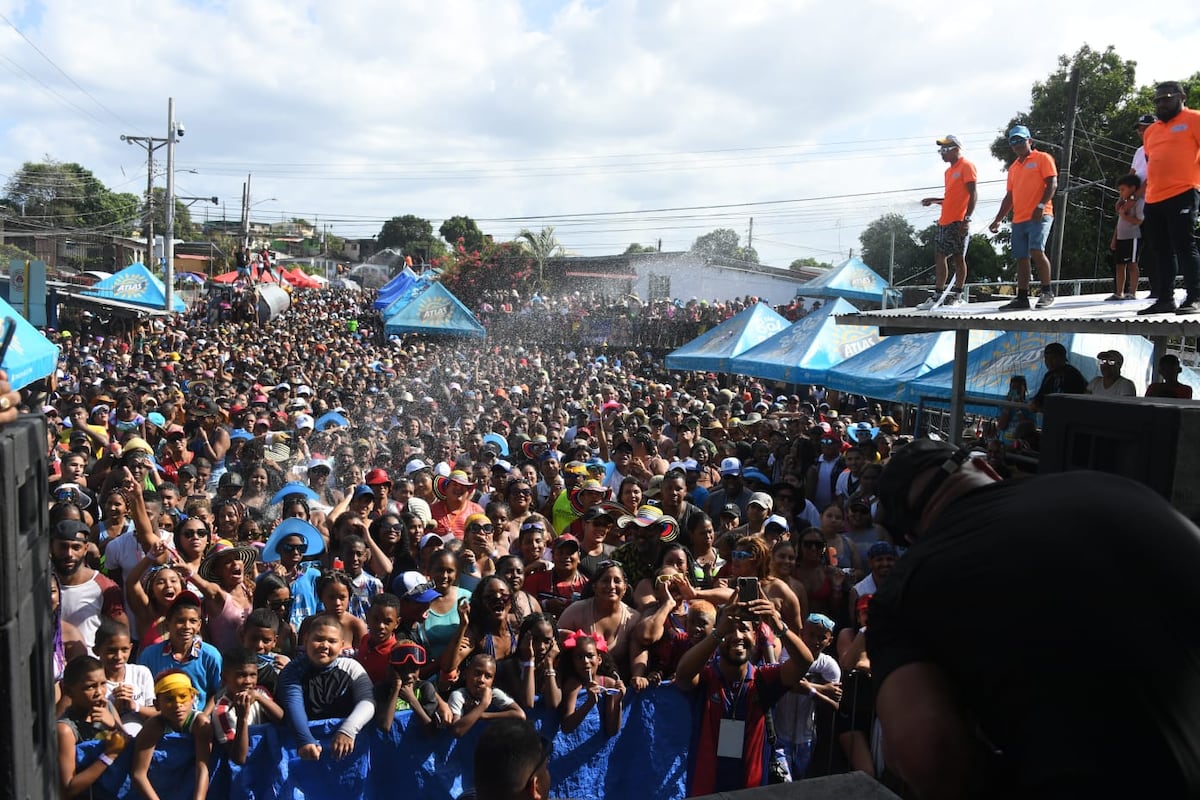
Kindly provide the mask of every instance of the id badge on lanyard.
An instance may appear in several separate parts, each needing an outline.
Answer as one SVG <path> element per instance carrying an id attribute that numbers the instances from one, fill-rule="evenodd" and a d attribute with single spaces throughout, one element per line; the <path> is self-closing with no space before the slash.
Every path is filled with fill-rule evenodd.
<path id="1" fill-rule="evenodd" d="M 751 676 L 747 675 L 747 680 L 742 682 L 727 709 L 720 722 L 717 751 L 717 757 L 735 758 L 742 759 L 744 750 L 745 728 L 745 720 L 736 718 L 737 710 L 746 693 L 748 683 Z M 723 686 L 723 697 L 726 693 L 728 688 Z"/>

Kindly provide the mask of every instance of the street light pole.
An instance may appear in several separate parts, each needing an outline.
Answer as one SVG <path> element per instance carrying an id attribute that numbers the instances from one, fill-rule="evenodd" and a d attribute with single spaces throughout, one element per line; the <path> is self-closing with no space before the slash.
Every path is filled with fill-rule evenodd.
<path id="1" fill-rule="evenodd" d="M 153 229 L 153 173 L 154 151 L 165 145 L 168 140 L 156 137 L 120 135 L 120 139 L 131 145 L 137 144 L 147 150 L 147 182 L 146 205 L 146 223 L 144 227 L 147 243 L 147 262 L 153 262 L 154 254 Z"/>
<path id="2" fill-rule="evenodd" d="M 166 229 L 164 237 L 165 261 L 165 311 L 171 313 L 173 309 L 174 289 L 174 252 L 173 243 L 175 224 L 174 153 L 178 127 L 175 119 L 173 98 L 168 98 L 167 169 L 165 207 L 165 225 Z"/>

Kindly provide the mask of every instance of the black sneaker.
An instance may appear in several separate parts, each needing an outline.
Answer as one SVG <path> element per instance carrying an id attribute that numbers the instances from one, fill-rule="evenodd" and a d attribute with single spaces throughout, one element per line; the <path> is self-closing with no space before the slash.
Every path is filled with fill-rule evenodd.
<path id="1" fill-rule="evenodd" d="M 1154 303 L 1150 306 L 1142 309 L 1137 312 L 1138 315 L 1151 315 L 1172 313 L 1176 312 L 1176 306 L 1173 299 L 1156 299 Z"/>
<path id="2" fill-rule="evenodd" d="M 1030 310 L 1031 306 L 1027 295 L 1019 295 L 1010 302 L 1000 306 L 998 310 L 1003 311 Z"/>
<path id="3" fill-rule="evenodd" d="M 1179 315 L 1185 315 L 1200 314 L 1200 295 L 1193 295 L 1189 294 L 1182 303 L 1177 308 L 1175 313 Z"/>

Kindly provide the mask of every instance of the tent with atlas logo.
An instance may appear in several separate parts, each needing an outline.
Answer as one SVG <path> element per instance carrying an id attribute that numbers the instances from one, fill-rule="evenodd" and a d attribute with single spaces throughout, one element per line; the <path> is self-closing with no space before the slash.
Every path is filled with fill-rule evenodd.
<path id="1" fill-rule="evenodd" d="M 766 340 L 788 327 L 790 323 L 766 304 L 759 302 L 699 336 L 666 356 L 667 369 L 727 372 L 731 360 L 752 347 Z"/>
<path id="2" fill-rule="evenodd" d="M 156 309 L 163 309 L 165 305 L 165 288 L 162 282 L 141 263 L 137 262 L 85 290 L 81 294 L 110 299 Z M 173 295 L 172 312 L 184 312 L 188 310 L 177 293 Z"/>
<path id="3" fill-rule="evenodd" d="M 486 337 L 486 331 L 473 314 L 450 292 L 441 283 L 431 283 L 427 289 L 385 321 L 385 334 L 419 333 L 474 337 L 481 338 Z"/>
<path id="4" fill-rule="evenodd" d="M 736 357 L 730 363 L 729 372 L 788 383 L 825 384 L 827 372 L 833 367 L 879 343 L 880 338 L 877 326 L 838 325 L 835 315 L 851 313 L 856 309 L 849 303 L 839 298 L 813 311 L 776 335 Z"/>
<path id="5" fill-rule="evenodd" d="M 858 258 L 851 257 L 810 281 L 796 287 L 796 293 L 805 297 L 842 298 L 852 300 L 880 303 L 888 286 L 886 280 Z"/>

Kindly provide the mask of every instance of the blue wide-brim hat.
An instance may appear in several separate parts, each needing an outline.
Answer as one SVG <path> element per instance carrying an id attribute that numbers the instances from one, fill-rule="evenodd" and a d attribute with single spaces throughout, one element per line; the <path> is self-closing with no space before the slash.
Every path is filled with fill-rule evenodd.
<path id="1" fill-rule="evenodd" d="M 272 562 L 281 560 L 277 549 L 282 540 L 289 536 L 296 535 L 302 537 L 307 545 L 303 556 L 309 557 L 321 554 L 325 548 L 324 541 L 319 531 L 310 523 L 297 517 L 292 517 L 282 521 L 275 527 L 263 548 L 261 557 L 263 562 Z"/>

